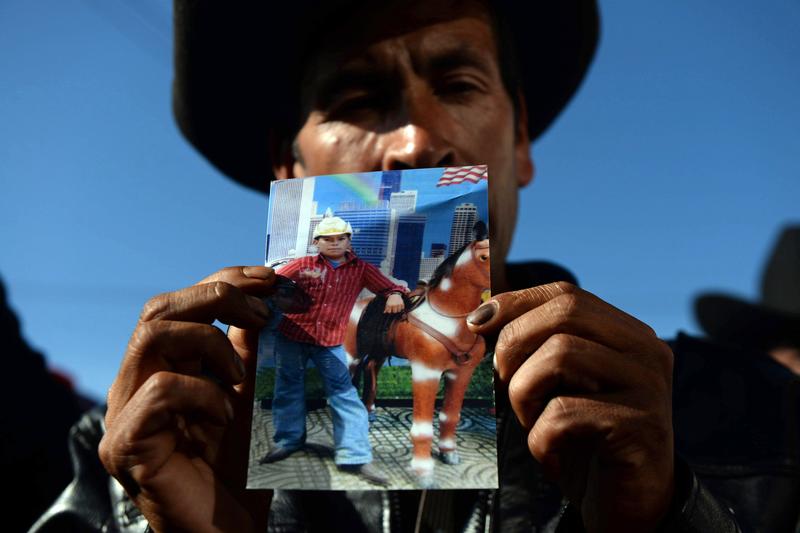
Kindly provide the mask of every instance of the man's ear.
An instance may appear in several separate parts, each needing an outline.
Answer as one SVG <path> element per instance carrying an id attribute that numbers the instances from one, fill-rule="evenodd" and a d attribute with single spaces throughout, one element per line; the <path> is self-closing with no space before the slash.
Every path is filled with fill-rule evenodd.
<path id="1" fill-rule="evenodd" d="M 523 187 L 529 184 L 533 180 L 535 173 L 535 166 L 531 154 L 530 140 L 528 132 L 528 118 L 526 102 L 523 94 L 520 88 L 517 94 L 517 108 L 515 130 L 515 139 L 514 152 L 516 176 L 517 183 L 519 187 Z"/>
<path id="2" fill-rule="evenodd" d="M 295 153 L 293 141 L 286 136 L 278 135 L 277 132 L 272 132 L 269 138 L 269 151 L 273 167 L 273 173 L 276 179 L 280 180 L 298 177 L 303 177 L 302 166 L 298 161 Z M 300 169 L 300 175 L 298 175 L 298 169 Z"/>

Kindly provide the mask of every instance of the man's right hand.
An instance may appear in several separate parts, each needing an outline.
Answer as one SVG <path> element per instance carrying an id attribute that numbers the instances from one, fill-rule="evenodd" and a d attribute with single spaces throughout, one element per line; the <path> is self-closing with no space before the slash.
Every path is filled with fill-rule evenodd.
<path id="1" fill-rule="evenodd" d="M 99 446 L 99 456 L 105 467 L 123 486 L 155 530 L 220 531 L 265 530 L 271 493 L 245 491 L 258 332 L 267 323 L 269 310 L 259 298 L 270 295 L 275 278 L 273 271 L 266 267 L 228 267 L 185 289 L 156 296 L 146 303 L 126 351 L 117 377 L 109 390 L 105 435 Z M 215 319 L 231 326 L 227 336 L 212 324 Z"/>

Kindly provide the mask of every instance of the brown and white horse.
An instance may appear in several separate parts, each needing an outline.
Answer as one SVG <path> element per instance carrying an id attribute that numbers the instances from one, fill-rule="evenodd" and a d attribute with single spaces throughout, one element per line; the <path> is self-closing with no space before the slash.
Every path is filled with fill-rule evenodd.
<path id="1" fill-rule="evenodd" d="M 483 233 L 480 239 L 473 241 L 451 256 L 437 268 L 421 303 L 393 324 L 389 340 L 394 354 L 408 359 L 411 367 L 413 406 L 413 422 L 410 433 L 413 449 L 412 468 L 421 486 L 432 486 L 434 463 L 431 452 L 433 437 L 433 419 L 436 396 L 441 378 L 445 377 L 444 398 L 439 415 L 439 450 L 441 460 L 447 464 L 457 464 L 460 460 L 456 448 L 456 431 L 466 390 L 475 369 L 485 354 L 485 340 L 467 330 L 466 316 L 482 303 L 482 295 L 490 286 L 490 262 L 489 241 Z M 344 346 L 353 371 L 364 354 L 359 354 L 357 343 L 358 324 L 371 297 L 357 302 L 352 311 L 346 332 Z M 374 411 L 375 389 L 378 372 L 386 357 L 369 355 L 366 364 L 365 404 L 370 412 Z"/>

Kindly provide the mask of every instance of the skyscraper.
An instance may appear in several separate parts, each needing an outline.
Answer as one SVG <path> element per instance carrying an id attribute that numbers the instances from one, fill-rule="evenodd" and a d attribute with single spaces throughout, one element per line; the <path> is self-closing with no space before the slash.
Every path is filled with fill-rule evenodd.
<path id="1" fill-rule="evenodd" d="M 315 215 L 311 217 L 309 227 L 307 242 L 306 253 L 309 254 L 313 254 L 317 252 L 316 248 L 313 244 L 313 235 L 316 228 L 322 219 L 323 216 L 319 214 L 315 214 Z"/>
<path id="2" fill-rule="evenodd" d="M 392 274 L 397 279 L 406 281 L 409 287 L 414 287 L 420 276 L 420 263 L 425 225 L 427 221 L 427 215 L 419 214 L 404 214 L 398 216 L 398 224 L 396 245 L 394 257 L 394 266 Z"/>
<path id="3" fill-rule="evenodd" d="M 409 191 L 391 192 L 389 201 L 381 201 L 383 207 L 387 207 L 391 210 L 390 227 L 387 251 L 387 254 L 382 265 L 382 271 L 386 274 L 394 273 L 399 233 L 399 216 L 406 214 L 413 214 L 416 208 L 417 194 L 417 190 Z"/>
<path id="4" fill-rule="evenodd" d="M 353 229 L 351 249 L 361 258 L 380 269 L 387 255 L 390 227 L 390 209 L 385 208 L 377 209 L 337 210 L 334 214 L 350 223 Z"/>
<path id="5" fill-rule="evenodd" d="M 402 171 L 398 170 L 391 170 L 382 172 L 381 182 L 378 196 L 378 200 L 382 200 L 389 201 L 391 198 L 391 194 L 400 191 Z"/>
<path id="6" fill-rule="evenodd" d="M 454 211 L 451 230 L 448 255 L 451 255 L 473 239 L 472 230 L 477 218 L 477 205 L 470 203 L 462 203 L 457 206 Z"/>
<path id="7" fill-rule="evenodd" d="M 394 210 L 399 214 L 415 213 L 417 200 L 418 193 L 416 190 L 393 192 L 390 197 L 389 207 Z"/>
<path id="8" fill-rule="evenodd" d="M 273 189 L 272 216 L 269 223 L 268 234 L 269 248 L 267 252 L 267 263 L 277 260 L 305 256 L 307 247 L 306 242 L 310 223 L 314 210 L 313 196 L 315 179 L 298 179 L 296 180 L 285 180 L 276 185 Z"/>
<path id="9" fill-rule="evenodd" d="M 420 268 L 418 278 L 424 280 L 429 281 L 438 266 L 443 262 L 444 258 L 443 256 L 438 256 L 440 257 L 421 258 L 420 263 Z"/>
<path id="10" fill-rule="evenodd" d="M 445 257 L 447 250 L 447 245 L 443 243 L 431 243 L 430 257 Z"/>

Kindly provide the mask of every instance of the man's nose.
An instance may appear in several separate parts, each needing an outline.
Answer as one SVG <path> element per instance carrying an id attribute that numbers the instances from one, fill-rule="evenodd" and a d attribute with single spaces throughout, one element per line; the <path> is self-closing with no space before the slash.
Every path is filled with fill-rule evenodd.
<path id="1" fill-rule="evenodd" d="M 441 167 L 453 166 L 455 159 L 454 151 L 449 142 L 445 140 L 431 127 L 415 123 L 409 123 L 389 133 L 390 137 L 389 145 L 385 151 L 382 162 L 382 170 L 400 170 L 412 168 Z"/>

